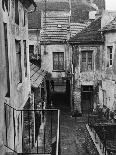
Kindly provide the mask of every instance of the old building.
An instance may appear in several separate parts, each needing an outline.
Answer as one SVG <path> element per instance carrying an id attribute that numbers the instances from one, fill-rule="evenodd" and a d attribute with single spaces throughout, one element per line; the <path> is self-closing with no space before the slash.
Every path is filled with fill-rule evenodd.
<path id="1" fill-rule="evenodd" d="M 115 62 L 116 56 L 116 16 L 113 20 L 102 29 L 103 34 L 105 38 L 104 51 L 104 55 L 103 59 L 104 63 L 104 73 L 102 79 L 102 84 L 100 88 L 100 99 L 101 103 L 106 106 L 111 110 L 116 110 L 116 79 L 116 60 Z"/>
<path id="2" fill-rule="evenodd" d="M 108 24 L 113 20 L 115 16 L 115 12 L 110 12 L 109 14 L 107 11 L 103 12 L 101 16 L 97 17 L 96 20 L 92 22 L 89 26 L 84 29 L 79 33 L 70 39 L 69 42 L 72 46 L 73 54 L 73 73 L 74 71 L 73 85 L 74 93 L 73 91 L 74 99 L 73 97 L 74 103 L 74 110 L 78 110 L 80 112 L 85 113 L 92 112 L 96 105 L 96 104 L 100 103 L 103 107 L 103 105 L 105 101 L 102 100 L 105 100 L 103 96 L 107 96 L 105 92 L 101 90 L 101 87 L 104 87 L 105 83 L 103 80 L 106 71 L 106 66 L 104 70 L 104 66 L 106 59 L 104 56 L 104 49 L 107 47 L 104 47 L 104 42 L 106 45 L 108 41 L 104 38 L 104 33 L 101 32 L 102 28 L 106 26 Z M 109 35 L 109 40 L 111 40 L 111 38 Z"/>
<path id="3" fill-rule="evenodd" d="M 101 29 L 101 17 L 99 17 L 86 28 L 69 40 L 69 42 L 72 46 L 73 50 L 73 62 L 75 75 L 74 76 L 74 110 L 78 110 L 80 112 L 84 113 L 88 113 L 89 110 L 92 111 L 94 107 L 94 104 L 92 103 L 98 102 L 98 98 L 97 91 L 98 84 L 101 78 L 100 76 L 101 72 L 102 64 L 102 56 L 103 46 L 104 40 L 99 29 Z"/>
<path id="4" fill-rule="evenodd" d="M 0 109 L 4 112 L 1 113 L 1 117 L 3 120 L 1 120 L 2 127 L 6 133 L 2 134 L 3 138 L 1 142 L 5 143 L 6 151 L 11 152 L 9 151 L 14 150 L 18 152 L 22 151 L 22 131 L 23 123 L 20 112 L 17 112 L 17 109 L 23 109 L 26 104 L 30 103 L 31 90 L 30 87 L 30 66 L 29 62 L 28 41 L 28 10 L 31 4 L 34 12 L 36 5 L 33 0 L 19 1 L 21 0 L 3 0 L 1 1 L 0 2 L 0 13 L 1 19 L 0 17 L 1 22 L 0 37 L 1 43 L 0 48 L 1 46 L 1 61 L 0 65 L 1 71 L 0 77 L 1 75 L 1 85 L 0 89 L 1 95 L 0 100 L 1 98 L 1 105 Z M 1 134 L 3 132 L 1 131 L 0 131 Z M 8 147 L 11 149 L 7 149 Z M 4 66 L 4 71 L 3 69 Z"/>
<path id="5" fill-rule="evenodd" d="M 4 30 L 3 23 L 3 16 L 2 1 L 0 1 L 0 119 L 1 117 L 0 122 L 0 154 L 3 155 L 4 153 L 4 144 L 5 138 L 4 123 L 4 107 L 5 97 L 8 91 L 8 88 L 6 82 L 7 84 L 6 80 L 7 82 L 6 71 L 6 66 L 5 51 L 5 46 L 4 35 L 3 28 Z"/>
<path id="6" fill-rule="evenodd" d="M 41 16 L 42 14 L 41 21 L 41 29 L 42 27 L 41 34 L 41 50 L 42 62 L 42 66 L 46 66 L 48 72 L 51 73 L 53 78 L 64 77 L 66 72 L 68 61 L 69 61 L 67 55 L 68 57 L 68 50 L 67 41 L 68 37 L 70 37 L 70 14 L 70 8 L 69 3 L 65 2 L 55 2 L 57 3 L 51 2 L 51 6 L 49 3 L 49 6 L 45 9 L 47 10 L 43 10 Z"/>

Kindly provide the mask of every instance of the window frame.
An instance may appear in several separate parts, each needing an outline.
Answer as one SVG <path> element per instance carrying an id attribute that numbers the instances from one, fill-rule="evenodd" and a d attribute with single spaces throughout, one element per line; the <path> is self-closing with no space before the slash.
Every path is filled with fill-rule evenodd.
<path id="1" fill-rule="evenodd" d="M 17 63 L 18 63 L 18 67 L 18 71 L 21 71 L 18 73 L 19 77 L 17 79 L 19 80 L 17 82 L 19 83 L 17 84 L 22 83 L 22 66 L 21 53 L 21 41 L 19 40 L 15 40 L 15 45 L 16 51 L 16 65 L 17 67 Z M 16 44 L 19 44 L 19 51 L 17 53 L 17 49 Z M 18 62 L 17 61 L 17 56 L 19 56 L 20 60 L 20 62 L 19 62 Z M 20 63 L 20 65 L 19 67 L 19 63 Z M 19 55 L 17 55 L 18 53 Z"/>
<path id="2" fill-rule="evenodd" d="M 15 22 L 18 26 L 19 24 L 19 9 L 18 11 L 19 7 L 18 4 L 19 6 L 18 1 L 19 0 L 15 0 Z"/>
<path id="3" fill-rule="evenodd" d="M 59 72 L 64 71 L 64 52 L 53 52 L 53 71 L 58 71 Z M 63 60 L 63 65 L 62 69 L 60 69 L 60 65 L 59 64 L 60 60 L 59 60 L 61 53 L 63 57 L 62 56 Z M 58 57 L 58 67 L 56 69 L 55 66 L 54 62 L 55 64 L 54 57 L 56 54 Z"/>
<path id="4" fill-rule="evenodd" d="M 27 44 L 26 40 L 23 40 L 24 52 L 24 61 L 25 73 L 25 77 L 27 77 Z"/>
<path id="5" fill-rule="evenodd" d="M 93 69 L 93 50 L 85 50 L 81 51 L 81 72 L 92 71 L 93 71 L 94 67 Z M 85 56 L 83 59 L 83 55 L 85 52 Z M 89 59 L 89 55 L 91 52 L 91 56 Z M 85 65 L 85 69 L 83 69 L 83 66 Z M 89 69 L 89 67 L 91 64 L 91 69 Z M 91 59 L 91 61 L 88 60 Z M 84 61 L 83 62 L 83 60 L 84 60 Z M 85 63 L 86 64 L 84 64 L 84 63 Z"/>
<path id="6" fill-rule="evenodd" d="M 107 46 L 107 50 L 108 58 L 109 67 L 111 67 L 113 64 L 113 46 Z"/>

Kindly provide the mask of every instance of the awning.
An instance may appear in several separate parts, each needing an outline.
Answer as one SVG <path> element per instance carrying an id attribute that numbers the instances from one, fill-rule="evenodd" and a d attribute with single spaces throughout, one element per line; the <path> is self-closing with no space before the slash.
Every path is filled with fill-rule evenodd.
<path id="1" fill-rule="evenodd" d="M 36 88 L 40 86 L 41 82 L 42 83 L 47 72 L 48 71 L 46 71 L 35 65 L 31 63 L 30 64 L 30 75 L 31 85 Z"/>

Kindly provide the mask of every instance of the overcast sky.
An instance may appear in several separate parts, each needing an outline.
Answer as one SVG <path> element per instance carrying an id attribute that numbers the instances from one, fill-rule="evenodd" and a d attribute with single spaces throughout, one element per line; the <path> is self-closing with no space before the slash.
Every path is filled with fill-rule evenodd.
<path id="1" fill-rule="evenodd" d="M 106 0 L 106 10 L 115 10 L 116 12 L 116 0 Z"/>

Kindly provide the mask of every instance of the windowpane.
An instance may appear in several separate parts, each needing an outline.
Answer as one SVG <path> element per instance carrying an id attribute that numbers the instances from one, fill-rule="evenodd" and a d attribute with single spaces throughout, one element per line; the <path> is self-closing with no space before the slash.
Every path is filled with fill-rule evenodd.
<path id="1" fill-rule="evenodd" d="M 64 68 L 64 53 L 62 52 L 63 53 L 59 52 L 61 53 L 56 52 L 58 53 L 54 52 L 53 55 L 53 69 L 56 70 L 63 70 Z"/>
<path id="2" fill-rule="evenodd" d="M 26 40 L 23 41 L 24 49 L 24 62 L 25 72 L 25 76 L 27 76 L 27 57 L 26 44 Z"/>
<path id="3" fill-rule="evenodd" d="M 6 63 L 6 68 L 7 82 L 7 92 L 6 96 L 10 96 L 10 83 L 9 70 L 9 64 L 8 51 L 8 45 L 7 32 L 7 25 L 8 24 L 4 23 L 4 35 L 5 49 Z"/>
<path id="4" fill-rule="evenodd" d="M 20 41 L 15 41 L 16 47 L 16 65 L 17 77 L 17 81 L 18 83 L 22 82 L 22 75 L 21 62 L 21 48 Z"/>
<path id="5" fill-rule="evenodd" d="M 86 71 L 87 67 L 86 62 L 86 52 L 84 50 L 82 53 L 82 58 L 81 71 Z"/>
<path id="6" fill-rule="evenodd" d="M 107 48 L 107 52 L 109 60 L 110 65 L 112 65 L 112 46 L 108 46 Z"/>
<path id="7" fill-rule="evenodd" d="M 91 62 L 92 64 L 92 52 L 88 52 L 88 62 Z"/>
<path id="8" fill-rule="evenodd" d="M 86 62 L 86 52 L 82 52 L 82 62 Z"/>
<path id="9" fill-rule="evenodd" d="M 92 51 L 82 51 L 82 55 L 81 53 L 82 57 L 81 67 L 81 71 L 83 71 L 83 72 L 88 70 L 92 70 Z"/>
<path id="10" fill-rule="evenodd" d="M 19 17 L 18 4 L 18 0 L 15 0 L 15 23 L 19 25 Z"/>

